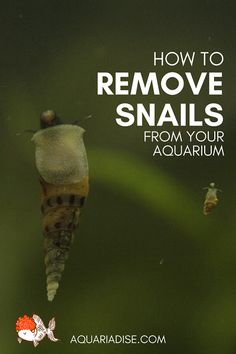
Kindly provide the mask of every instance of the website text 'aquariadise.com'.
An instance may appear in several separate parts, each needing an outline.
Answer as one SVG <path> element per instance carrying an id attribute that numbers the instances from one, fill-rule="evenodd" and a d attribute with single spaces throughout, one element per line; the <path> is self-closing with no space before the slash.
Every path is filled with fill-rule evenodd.
<path id="1" fill-rule="evenodd" d="M 102 334 L 97 335 L 95 334 L 76 334 L 78 335 L 73 334 L 70 339 L 70 344 L 144 344 L 154 344 L 152 345 L 161 344 L 166 344 L 167 342 L 166 336 L 163 334 L 143 334 L 139 335 L 135 334 L 116 334 L 112 335 Z"/>

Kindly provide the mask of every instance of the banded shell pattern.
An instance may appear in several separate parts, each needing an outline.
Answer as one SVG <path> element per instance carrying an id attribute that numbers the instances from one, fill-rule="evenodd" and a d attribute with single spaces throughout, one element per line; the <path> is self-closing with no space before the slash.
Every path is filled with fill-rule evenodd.
<path id="1" fill-rule="evenodd" d="M 42 129 L 35 133 L 32 139 L 36 146 L 36 166 L 40 176 L 40 181 L 42 188 L 41 209 L 43 217 L 43 226 L 47 288 L 47 296 L 49 301 L 53 300 L 57 291 L 73 239 L 75 230 L 79 222 L 80 212 L 83 205 L 88 194 L 89 185 L 88 180 L 88 166 L 86 153 L 83 141 L 83 136 L 84 130 L 77 125 L 61 124 L 58 118 L 53 111 L 45 111 L 41 117 L 48 118 Z M 51 116 L 57 122 L 53 125 L 50 120 Z"/>

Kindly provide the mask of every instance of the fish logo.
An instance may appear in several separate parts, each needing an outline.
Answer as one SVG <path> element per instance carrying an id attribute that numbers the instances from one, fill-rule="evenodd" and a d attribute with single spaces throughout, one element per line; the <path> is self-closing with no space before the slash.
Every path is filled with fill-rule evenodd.
<path id="1" fill-rule="evenodd" d="M 36 347 L 43 338 L 47 335 L 50 340 L 54 342 L 58 341 L 60 339 L 55 338 L 53 332 L 55 328 L 56 322 L 55 324 L 55 319 L 53 318 L 49 321 L 48 328 L 46 328 L 42 320 L 39 316 L 34 314 L 32 317 L 25 315 L 23 317 L 19 317 L 16 323 L 16 329 L 18 336 L 18 341 L 20 344 L 23 340 L 33 342 L 33 345 Z"/>

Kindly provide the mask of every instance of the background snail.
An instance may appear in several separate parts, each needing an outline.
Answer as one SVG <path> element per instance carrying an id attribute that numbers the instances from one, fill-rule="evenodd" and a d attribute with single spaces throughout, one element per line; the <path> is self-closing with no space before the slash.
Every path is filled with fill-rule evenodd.
<path id="1" fill-rule="evenodd" d="M 205 215 L 209 215 L 213 209 L 217 206 L 219 200 L 218 199 L 217 192 L 222 190 L 215 187 L 215 183 L 213 182 L 212 181 L 209 185 L 209 187 L 205 187 L 203 188 L 208 190 L 207 191 L 205 198 L 203 209 L 203 214 Z"/>

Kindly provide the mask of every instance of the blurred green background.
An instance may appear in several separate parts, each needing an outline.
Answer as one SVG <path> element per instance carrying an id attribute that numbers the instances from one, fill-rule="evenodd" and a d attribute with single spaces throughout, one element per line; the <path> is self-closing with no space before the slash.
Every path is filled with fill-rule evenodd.
<path id="1" fill-rule="evenodd" d="M 236 349 L 236 296 L 235 177 L 235 48 L 235 1 L 229 1 L 79 1 L 12 1 L 1 2 L 0 102 L 1 166 L 1 279 L 0 307 L 1 311 L 0 350 L 2 354 L 31 353 L 35 351 L 32 343 L 23 342 L 19 346 L 14 324 L 20 315 L 37 313 L 47 323 L 55 315 L 57 324 L 55 334 L 61 341 L 55 344 L 46 339 L 37 346 L 37 353 L 138 353 L 234 354 Z M 115 121 L 115 108 L 120 102 L 143 103 L 156 102 L 161 105 L 168 101 L 177 107 L 180 102 L 195 102 L 200 110 L 211 101 L 206 92 L 195 98 L 186 90 L 178 97 L 121 97 L 96 95 L 96 72 L 101 71 L 140 71 L 144 73 L 157 70 L 162 74 L 171 68 L 155 69 L 152 64 L 153 51 L 221 51 L 226 58 L 223 65 L 224 95 L 215 100 L 223 105 L 225 121 L 222 128 L 226 133 L 225 158 L 152 158 L 153 145 L 142 143 L 143 127 L 120 128 Z M 40 188 L 34 162 L 34 147 L 30 140 L 30 134 L 16 135 L 26 129 L 39 129 L 39 113 L 48 108 L 54 109 L 67 123 L 79 118 L 86 131 L 85 139 L 90 167 L 90 192 L 54 303 L 47 303 L 43 257 L 43 238 L 41 234 Z M 167 341 L 165 345 L 82 345 L 69 344 L 72 334 L 165 334 Z M 209 217 L 203 217 L 202 210 L 205 192 L 201 189 L 213 180 L 222 190 L 219 205 Z M 196 75 L 203 69 L 198 64 L 193 70 Z M 183 73 L 185 69 L 177 66 L 174 70 Z M 82 119 L 91 114 L 91 119 Z M 206 70 L 218 71 L 210 67 Z"/>

